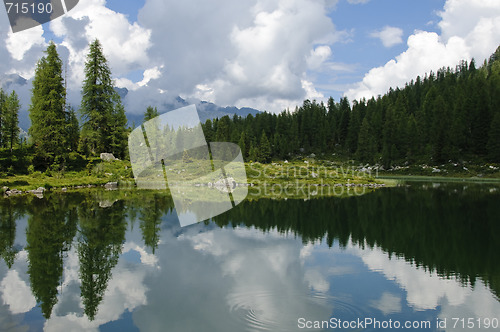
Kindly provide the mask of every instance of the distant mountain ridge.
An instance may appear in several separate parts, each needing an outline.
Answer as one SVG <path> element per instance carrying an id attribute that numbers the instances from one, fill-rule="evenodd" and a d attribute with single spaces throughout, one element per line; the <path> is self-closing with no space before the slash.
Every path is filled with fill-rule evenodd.
<path id="1" fill-rule="evenodd" d="M 245 117 L 251 114 L 255 116 L 257 114 L 262 112 L 259 110 L 247 107 L 240 108 L 233 106 L 222 107 L 210 102 L 200 101 L 195 103 L 200 119 L 203 123 L 208 119 L 220 118 L 226 115 L 232 117 L 235 115 Z M 193 104 L 180 97 L 176 97 L 172 102 L 166 102 L 161 105 L 150 105 L 157 108 L 159 113 L 161 114 L 183 107 Z M 136 126 L 142 123 L 143 119 L 143 114 L 126 114 L 129 121 L 129 125 L 135 124 Z M 124 93 L 123 89 L 120 89 L 119 94 Z M 146 105 L 144 109 L 145 110 L 147 105 Z"/>
<path id="2" fill-rule="evenodd" d="M 255 115 L 262 112 L 259 110 L 247 107 L 240 108 L 233 106 L 222 107 L 210 102 L 204 101 L 189 102 L 179 96 L 172 100 L 166 101 L 160 105 L 150 105 L 154 107 L 156 106 L 160 114 L 174 110 L 178 108 L 190 105 L 194 103 L 197 109 L 201 121 L 204 122 L 208 119 L 220 118 L 227 115 L 233 117 L 235 114 L 242 117 L 246 117 L 250 114 Z M 0 87 L 5 90 L 10 90 L 13 85 L 17 85 L 22 87 L 28 84 L 29 81 L 17 74 L 8 74 L 6 75 L 0 75 Z M 20 127 L 27 131 L 29 125 L 29 118 L 27 114 L 27 108 L 29 104 L 29 101 L 22 102 L 23 107 L 20 112 L 19 123 Z M 143 119 L 143 114 L 133 114 L 127 111 L 126 115 L 130 126 L 142 124 Z M 115 88 L 115 90 L 124 102 L 125 101 L 129 92 L 127 88 Z M 144 105 L 144 112 L 146 109 L 148 105 Z"/>
<path id="3" fill-rule="evenodd" d="M 0 78 L 0 87 L 5 90 L 9 90 L 10 86 L 13 85 L 18 85 L 22 86 L 26 84 L 27 80 L 19 75 L 15 74 L 9 74 L 5 75 L 1 75 Z"/>

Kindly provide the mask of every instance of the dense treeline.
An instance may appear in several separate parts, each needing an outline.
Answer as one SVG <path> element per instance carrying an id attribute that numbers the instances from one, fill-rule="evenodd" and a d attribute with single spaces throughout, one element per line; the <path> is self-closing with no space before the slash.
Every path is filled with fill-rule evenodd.
<path id="1" fill-rule="evenodd" d="M 214 218 L 212 222 L 221 227 L 250 227 L 266 232 L 274 231 L 300 237 L 304 243 L 323 241 L 329 246 L 381 248 L 389 257 L 396 257 L 443 276 L 456 276 L 466 283 L 475 284 L 480 278 L 497 296 L 500 296 L 500 267 L 498 261 L 500 225 L 497 221 L 500 192 L 491 190 L 491 186 L 450 183 L 437 187 L 423 184 L 399 188 L 389 188 L 366 195 L 343 198 L 320 198 L 306 201 L 263 199 L 244 202 L 229 211 Z M 172 199 L 165 192 L 102 191 L 98 192 L 51 193 L 42 199 L 31 196 L 0 200 L 0 257 L 10 269 L 18 259 L 23 247 L 16 245 L 20 232 L 25 233 L 27 242 L 24 250 L 27 254 L 31 288 L 45 318 L 49 319 L 58 300 L 64 270 L 68 262 L 67 253 L 74 249 L 78 255 L 80 286 L 84 315 L 93 320 L 102 301 L 123 246 L 127 229 L 139 229 L 148 252 L 155 252 L 165 232 L 180 235 Z M 18 221 L 27 219 L 27 229 L 18 228 Z"/>
<path id="2" fill-rule="evenodd" d="M 438 163 L 449 160 L 460 161 L 466 158 L 496 162 L 500 162 L 500 48 L 478 69 L 473 59 L 470 63 L 463 61 L 455 69 L 445 68 L 410 82 L 402 89 L 392 89 L 386 94 L 375 99 L 354 101 L 352 107 L 346 97 L 335 103 L 331 97 L 326 104 L 307 100 L 294 112 L 285 111 L 279 114 L 264 113 L 243 118 L 237 116 L 205 121 L 204 128 L 208 141 L 230 141 L 239 144 L 247 160 L 268 162 L 272 159 L 284 159 L 299 153 L 335 153 L 345 155 L 364 163 L 380 163 L 387 167 L 396 164 L 421 162 Z"/>
<path id="3" fill-rule="evenodd" d="M 292 158 L 298 154 L 337 154 L 366 163 L 378 163 L 386 167 L 398 164 L 430 163 L 435 164 L 451 160 L 458 162 L 465 160 L 500 162 L 500 48 L 478 69 L 473 59 L 470 63 L 463 61 L 453 69 L 445 68 L 410 82 L 403 89 L 392 89 L 384 96 L 351 102 L 345 96 L 336 103 L 331 97 L 326 104 L 307 100 L 293 112 L 285 111 L 280 114 L 263 113 L 243 118 L 238 116 L 207 120 L 203 126 L 207 141 L 229 141 L 239 144 L 246 160 L 269 162 L 273 159 Z M 123 105 L 111 79 L 111 72 L 99 41 L 95 40 L 91 45 L 86 61 L 81 104 L 78 113 L 66 101 L 66 83 L 63 77 L 62 62 L 52 42 L 36 66 L 29 112 L 32 125 L 29 129 L 30 144 L 26 145 L 19 138 L 18 115 L 20 103 L 15 92 L 9 94 L 0 89 L 0 171 L 19 172 L 48 169 L 58 171 L 86 166 L 88 158 L 96 157 L 103 152 L 110 152 L 122 160 L 127 158 L 127 137 L 129 130 Z M 145 120 L 157 117 L 157 108 L 149 107 L 145 113 Z"/>
<path id="4" fill-rule="evenodd" d="M 108 64 L 99 41 L 95 40 L 90 45 L 85 66 L 85 78 L 82 89 L 82 99 L 79 111 L 81 117 L 79 121 L 76 110 L 66 102 L 66 82 L 63 76 L 63 63 L 58 54 L 54 43 L 50 43 L 43 56 L 36 65 L 31 98 L 28 110 L 31 122 L 31 126 L 28 131 L 30 139 L 28 144 L 19 138 L 18 114 L 21 105 L 14 90 L 9 96 L 0 89 L 0 148 L 9 149 L 9 154 L 5 159 L 5 153 L 1 153 L 0 167 L 9 173 L 20 172 L 39 170 L 63 171 L 67 169 L 86 167 L 86 159 L 98 156 L 103 152 L 113 153 L 118 158 L 126 158 L 127 150 L 127 135 L 129 130 L 124 108 L 119 96 L 115 89 Z"/>
<path id="5" fill-rule="evenodd" d="M 323 241 L 332 247 L 336 242 L 342 247 L 346 247 L 351 243 L 363 247 L 379 247 L 390 256 L 402 257 L 407 261 L 444 276 L 459 276 L 461 280 L 474 284 L 479 277 L 489 286 L 496 296 L 500 296 L 500 267 L 497 263 L 497 253 L 500 249 L 500 242 L 494 239 L 500 230 L 500 225 L 497 221 L 499 194 L 481 186 L 447 183 L 431 190 L 423 190 L 416 185 L 405 189 L 397 188 L 389 188 L 366 195 L 343 198 L 322 198 L 305 201 L 289 200 L 270 200 L 246 201 L 228 212 L 214 218 L 215 223 L 221 227 L 251 226 L 268 233 L 273 230 L 282 233 L 290 233 L 301 237 L 304 243 Z"/>
<path id="6" fill-rule="evenodd" d="M 77 251 L 79 264 L 80 290 L 84 313 L 90 320 L 94 320 L 121 252 L 127 228 L 133 229 L 134 223 L 138 221 L 145 246 L 154 253 L 159 244 L 162 218 L 165 214 L 171 214 L 174 208 L 173 201 L 164 193 L 153 192 L 137 194 L 129 192 L 126 200 L 117 192 L 103 192 L 88 194 L 81 193 L 51 194 L 41 199 L 31 196 L 4 200 L 0 200 L 0 257 L 10 270 L 23 248 L 16 244 L 16 233 L 25 232 L 27 244 L 25 248 L 28 261 L 28 273 L 32 292 L 44 317 L 49 320 L 53 312 L 54 305 L 59 301 L 60 289 L 68 253 L 72 248 Z M 17 222 L 26 216 L 28 222 L 26 229 L 18 229 Z"/>

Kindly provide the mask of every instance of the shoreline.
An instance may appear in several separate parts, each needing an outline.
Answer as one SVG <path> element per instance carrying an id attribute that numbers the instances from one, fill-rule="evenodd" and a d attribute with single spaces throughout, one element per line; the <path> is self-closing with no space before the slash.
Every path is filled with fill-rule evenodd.
<path id="1" fill-rule="evenodd" d="M 430 174 L 394 174 L 405 173 L 410 170 L 401 168 L 388 171 L 381 171 L 375 166 L 355 166 L 352 162 L 324 160 L 308 158 L 303 160 L 281 161 L 263 164 L 256 162 L 245 162 L 249 192 L 258 192 L 256 197 L 285 198 L 304 198 L 329 196 L 345 195 L 343 190 L 346 189 L 348 194 L 356 189 L 363 189 L 363 193 L 385 187 L 395 187 L 401 182 L 459 182 L 500 184 L 500 175 L 496 167 L 484 165 L 476 167 L 492 169 L 493 173 L 479 174 L 472 174 L 465 172 L 434 172 Z M 131 176 L 129 163 L 125 161 L 117 162 L 103 162 L 95 166 L 100 172 L 85 173 L 81 172 L 68 172 L 51 176 L 39 172 L 29 175 L 16 175 L 0 178 L 0 193 L 5 197 L 28 194 L 43 195 L 43 191 L 62 192 L 72 192 L 85 189 L 98 188 L 111 190 L 116 189 L 137 189 L 134 180 Z M 124 175 L 123 171 L 128 169 L 129 173 Z"/>
<path id="2" fill-rule="evenodd" d="M 484 183 L 496 183 L 500 184 L 500 178 L 492 177 L 479 177 L 475 176 L 471 177 L 444 176 L 441 175 L 437 176 L 417 175 L 381 175 L 376 177 L 377 180 L 394 180 L 398 181 L 419 182 L 461 182 Z"/>

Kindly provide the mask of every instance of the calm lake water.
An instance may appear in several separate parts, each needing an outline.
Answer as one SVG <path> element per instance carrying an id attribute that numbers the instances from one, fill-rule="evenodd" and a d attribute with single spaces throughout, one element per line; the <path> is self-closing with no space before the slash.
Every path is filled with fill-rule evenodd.
<path id="1" fill-rule="evenodd" d="M 16 197 L 0 200 L 0 331 L 259 331 L 332 330 L 375 331 L 390 327 L 420 327 L 413 330 L 438 331 L 455 331 L 500 330 L 500 189 L 499 185 L 416 183 L 409 183 L 400 187 L 380 189 L 366 195 L 347 198 L 321 198 L 313 200 L 270 200 L 246 201 L 234 209 L 207 222 L 181 228 L 170 199 L 159 193 L 143 191 L 90 191 L 86 193 L 51 194 L 41 199 L 34 197 Z"/>

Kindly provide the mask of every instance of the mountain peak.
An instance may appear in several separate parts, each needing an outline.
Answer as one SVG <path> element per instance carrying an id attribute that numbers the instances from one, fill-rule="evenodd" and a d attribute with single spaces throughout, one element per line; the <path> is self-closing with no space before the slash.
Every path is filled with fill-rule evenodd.
<path id="1" fill-rule="evenodd" d="M 1 75 L 0 78 L 0 87 L 5 90 L 8 90 L 12 85 L 16 85 L 23 86 L 27 84 L 27 80 L 21 76 L 17 74 L 7 74 L 5 75 Z"/>
<path id="2" fill-rule="evenodd" d="M 261 112 L 255 109 L 246 107 L 242 108 L 231 106 L 222 107 L 207 101 L 187 101 L 181 97 L 178 96 L 171 100 L 163 102 L 161 105 L 150 105 L 157 108 L 159 113 L 161 114 L 183 107 L 193 104 L 195 104 L 201 121 L 204 122 L 208 119 L 220 118 L 227 115 L 231 117 L 235 115 L 245 117 L 250 114 L 255 115 Z M 130 125 L 134 123 L 137 125 L 143 121 L 143 114 L 127 114 Z M 147 105 L 144 108 L 145 111 Z"/>

